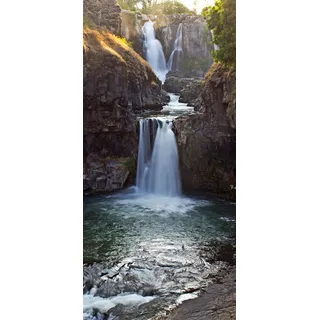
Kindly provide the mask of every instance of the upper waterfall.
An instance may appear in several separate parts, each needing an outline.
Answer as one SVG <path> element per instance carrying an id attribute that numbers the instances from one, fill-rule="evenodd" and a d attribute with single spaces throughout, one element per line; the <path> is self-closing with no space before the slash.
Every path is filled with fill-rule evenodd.
<path id="1" fill-rule="evenodd" d="M 180 58 L 183 52 L 182 47 L 182 23 L 180 23 L 176 34 L 176 38 L 174 42 L 174 45 L 173 50 L 169 58 L 168 64 L 167 67 L 169 71 L 179 71 L 180 63 Z"/>
<path id="2" fill-rule="evenodd" d="M 150 64 L 155 73 L 160 80 L 164 83 L 168 71 L 167 68 L 165 58 L 162 46 L 159 40 L 157 40 L 155 36 L 154 23 L 150 19 L 142 26 L 142 31 L 144 35 L 144 48 L 146 59 Z"/>

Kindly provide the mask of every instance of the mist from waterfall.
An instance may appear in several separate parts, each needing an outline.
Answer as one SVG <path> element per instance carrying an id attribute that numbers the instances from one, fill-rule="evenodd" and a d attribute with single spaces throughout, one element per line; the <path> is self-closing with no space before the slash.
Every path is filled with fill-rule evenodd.
<path id="1" fill-rule="evenodd" d="M 144 37 L 144 48 L 146 60 L 148 61 L 158 78 L 164 83 L 168 71 L 167 69 L 166 62 L 162 46 L 159 40 L 157 40 L 155 36 L 154 23 L 150 20 L 143 25 L 142 30 Z"/>
<path id="2" fill-rule="evenodd" d="M 179 70 L 180 58 L 183 52 L 182 47 L 182 23 L 180 23 L 176 34 L 176 38 L 174 42 L 174 45 L 173 50 L 169 58 L 168 62 L 167 67 L 169 71 L 177 71 Z"/>
<path id="3" fill-rule="evenodd" d="M 138 192 L 163 196 L 179 196 L 181 193 L 181 185 L 178 160 L 178 151 L 175 136 L 172 130 L 172 121 L 158 118 L 154 119 L 140 119 L 140 125 L 139 148 L 138 158 L 137 179 L 136 184 Z"/>

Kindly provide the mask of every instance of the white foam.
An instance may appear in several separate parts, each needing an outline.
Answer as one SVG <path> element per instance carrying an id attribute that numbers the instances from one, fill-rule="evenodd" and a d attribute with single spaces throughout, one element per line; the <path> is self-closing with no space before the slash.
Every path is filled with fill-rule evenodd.
<path id="1" fill-rule="evenodd" d="M 176 301 L 176 304 L 180 304 L 184 301 L 197 298 L 198 296 L 198 295 L 191 293 L 186 293 L 188 294 L 184 294 L 180 295 Z"/>
<path id="2" fill-rule="evenodd" d="M 110 309 L 116 306 L 116 304 L 109 299 L 105 299 L 97 296 L 93 296 L 92 294 L 87 294 L 83 296 L 83 311 L 85 312 L 93 309 L 97 309 L 102 313 L 106 312 Z"/>
<path id="3" fill-rule="evenodd" d="M 168 113 L 168 112 L 172 115 L 171 118 L 175 118 L 178 115 L 186 113 L 186 114 L 193 113 L 194 111 L 194 107 L 188 106 L 187 103 L 183 103 L 179 102 L 179 98 L 180 96 L 175 94 L 169 93 L 170 99 L 170 103 L 169 101 L 168 105 L 163 106 L 163 108 L 161 111 L 161 113 Z M 166 119 L 169 117 L 167 116 L 164 118 Z M 160 119 L 162 118 L 158 117 L 156 117 Z"/>
<path id="4" fill-rule="evenodd" d="M 119 205 L 123 205 L 127 206 L 129 210 L 127 210 L 125 214 L 130 214 L 130 212 L 135 214 L 148 214 L 152 213 L 161 214 L 165 213 L 170 214 L 172 213 L 177 214 L 184 214 L 191 211 L 196 207 L 208 205 L 209 201 L 203 200 L 199 201 L 184 197 L 169 197 L 146 194 L 127 198 L 115 200 L 115 203 Z"/>
<path id="5" fill-rule="evenodd" d="M 234 222 L 237 220 L 230 218 L 226 217 L 222 217 L 219 219 L 225 221 L 230 222 Z"/>
<path id="6" fill-rule="evenodd" d="M 153 296 L 143 296 L 136 294 L 129 294 L 127 295 L 119 295 L 113 298 L 111 298 L 112 301 L 117 304 L 122 304 L 128 306 L 135 305 L 139 306 L 139 305 L 147 303 L 151 301 L 156 298 Z"/>
<path id="7" fill-rule="evenodd" d="M 138 306 L 147 303 L 151 301 L 156 298 L 153 296 L 143 296 L 136 294 L 124 294 L 109 298 L 104 298 L 90 294 L 84 294 L 83 297 L 83 305 L 84 319 L 89 318 L 91 314 L 93 309 L 97 309 L 100 313 L 105 313 L 112 308 L 119 304 L 127 306 Z"/>

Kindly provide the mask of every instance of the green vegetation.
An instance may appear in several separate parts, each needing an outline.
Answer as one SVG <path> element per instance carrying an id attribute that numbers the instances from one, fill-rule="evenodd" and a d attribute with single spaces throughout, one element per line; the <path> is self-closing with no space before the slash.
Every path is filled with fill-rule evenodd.
<path id="1" fill-rule="evenodd" d="M 158 3 L 156 2 L 154 3 L 144 12 L 148 14 L 158 15 L 165 14 L 163 15 L 178 14 L 196 14 L 196 12 L 194 11 L 189 10 L 184 4 L 176 0 L 166 0 Z"/>
<path id="2" fill-rule="evenodd" d="M 117 0 L 118 5 L 119 4 L 121 8 L 125 10 L 136 11 L 137 9 L 137 4 L 141 1 L 133 0 Z"/>
<path id="3" fill-rule="evenodd" d="M 133 48 L 133 46 L 132 42 L 129 42 L 126 38 L 122 37 L 116 36 L 121 42 L 125 44 L 129 47 Z"/>
<path id="4" fill-rule="evenodd" d="M 160 15 L 162 14 L 166 15 L 173 14 L 196 14 L 196 12 L 188 9 L 183 3 L 176 0 L 164 0 L 160 1 L 154 0 L 116 0 L 122 9 L 134 11 L 138 10 L 146 14 Z"/>
<path id="5" fill-rule="evenodd" d="M 213 56 L 214 60 L 220 62 L 225 65 L 235 68 L 236 64 L 236 0 L 216 0 L 214 6 L 204 8 L 202 11 L 203 16 L 206 18 L 209 29 L 213 29 L 214 39 L 214 43 L 218 46 L 218 50 L 213 51 Z"/>

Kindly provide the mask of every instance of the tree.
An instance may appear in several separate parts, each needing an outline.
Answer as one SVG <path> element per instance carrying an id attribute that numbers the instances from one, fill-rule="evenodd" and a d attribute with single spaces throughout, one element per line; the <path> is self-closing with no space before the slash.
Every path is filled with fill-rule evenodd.
<path id="1" fill-rule="evenodd" d="M 213 30 L 214 43 L 218 46 L 218 50 L 213 51 L 213 57 L 215 61 L 219 61 L 225 65 L 235 67 L 236 65 L 236 0 L 216 0 L 215 5 L 211 7 L 207 7 L 202 10 L 202 13 L 206 19 L 209 29 Z"/>
<path id="2" fill-rule="evenodd" d="M 120 0 L 116 0 L 122 9 L 134 11 L 139 10 L 143 13 L 148 14 L 158 15 L 163 14 L 181 14 L 185 13 L 190 14 L 194 14 L 195 12 L 190 10 L 182 3 L 176 0 Z"/>
<path id="3" fill-rule="evenodd" d="M 132 11 L 136 11 L 137 8 L 137 4 L 141 1 L 135 0 L 117 0 L 117 2 L 120 6 L 123 9 Z"/>
<path id="4" fill-rule="evenodd" d="M 175 14 L 194 14 L 195 12 L 191 10 L 188 9 L 183 3 L 176 0 L 165 0 L 163 1 L 153 1 L 150 5 L 150 6 L 146 8 L 143 12 L 147 14 L 159 15 L 162 14 L 166 15 Z"/>

